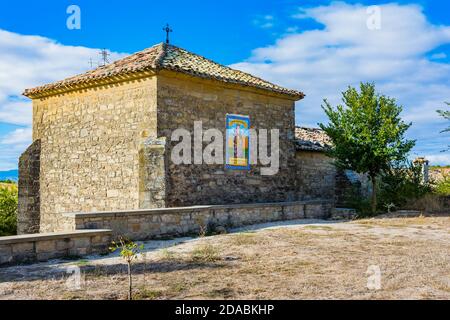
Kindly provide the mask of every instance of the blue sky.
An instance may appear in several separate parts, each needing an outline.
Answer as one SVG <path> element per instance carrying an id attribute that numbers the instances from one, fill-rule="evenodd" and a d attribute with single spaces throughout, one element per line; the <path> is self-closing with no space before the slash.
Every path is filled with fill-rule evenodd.
<path id="1" fill-rule="evenodd" d="M 319 121 L 326 121 L 320 106 L 323 97 L 335 104 L 339 102 L 339 94 L 349 85 L 357 85 L 359 81 L 375 81 L 380 91 L 396 98 L 404 107 L 404 118 L 414 123 L 408 136 L 418 140 L 412 156 L 421 155 L 429 157 L 435 164 L 450 164 L 450 154 L 440 152 L 448 143 L 449 137 L 439 133 L 446 125 L 433 110 L 444 107 L 443 101 L 450 100 L 450 7 L 449 1 L 349 1 L 341 2 L 319 1 L 127 1 L 22 1 L 0 3 L 0 170 L 14 169 L 19 155 L 31 141 L 31 103 L 20 95 L 23 89 L 63 78 L 89 69 L 89 58 L 98 60 L 98 48 L 106 48 L 111 51 L 113 59 L 138 51 L 164 40 L 163 27 L 167 21 L 175 31 L 171 34 L 172 43 L 221 63 L 241 69 L 286 86 L 304 91 L 307 97 L 297 105 L 296 122 L 300 125 L 316 126 Z M 74 4 L 81 8 L 81 30 L 70 30 L 66 27 L 67 7 Z M 379 5 L 381 18 L 379 30 L 368 30 L 365 22 L 370 15 L 366 11 L 368 5 Z"/>

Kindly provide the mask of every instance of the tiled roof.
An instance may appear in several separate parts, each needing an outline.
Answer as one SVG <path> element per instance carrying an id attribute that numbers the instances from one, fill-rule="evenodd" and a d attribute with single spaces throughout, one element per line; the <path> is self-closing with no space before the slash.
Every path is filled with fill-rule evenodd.
<path id="1" fill-rule="evenodd" d="M 284 94 L 297 99 L 303 98 L 304 94 L 298 91 L 289 89 L 276 85 L 244 72 L 221 65 L 203 57 L 172 45 L 161 43 L 154 46 L 121 59 L 112 63 L 73 77 L 68 78 L 64 80 L 30 89 L 25 90 L 24 95 L 31 97 L 44 94 L 49 91 L 57 91 L 62 92 L 76 88 L 78 86 L 87 86 L 91 83 L 98 81 L 120 76 L 130 75 L 141 72 L 150 71 L 168 70 L 182 73 L 197 77 L 209 79 L 267 90 L 272 92 Z"/>
<path id="2" fill-rule="evenodd" d="M 324 131 L 318 128 L 295 127 L 295 141 L 297 150 L 314 151 L 318 151 L 322 152 L 331 146 L 331 140 Z"/>

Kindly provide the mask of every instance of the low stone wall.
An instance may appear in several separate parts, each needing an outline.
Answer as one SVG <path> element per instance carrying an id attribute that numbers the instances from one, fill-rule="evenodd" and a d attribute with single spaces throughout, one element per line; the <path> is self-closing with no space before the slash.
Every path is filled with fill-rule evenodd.
<path id="1" fill-rule="evenodd" d="M 123 235 L 135 240 L 140 240 L 170 236 L 176 236 L 197 233 L 203 228 L 207 227 L 214 228 L 219 226 L 228 227 L 235 227 L 264 222 L 305 218 L 329 218 L 333 202 L 323 201 L 298 201 L 296 202 L 268 203 L 252 204 L 226 205 L 200 206 L 123 211 L 82 213 L 68 213 L 64 215 L 67 220 L 73 219 L 75 223 L 67 224 L 73 226 L 77 229 L 111 229 L 114 236 Z"/>
<path id="2" fill-rule="evenodd" d="M 106 253 L 110 242 L 112 233 L 111 230 L 78 230 L 80 231 L 51 233 L 33 234 L 14 236 L 0 237 L 0 265 L 39 261 L 45 261 L 54 258 L 58 258 L 74 256 L 79 256 L 97 253 Z"/>

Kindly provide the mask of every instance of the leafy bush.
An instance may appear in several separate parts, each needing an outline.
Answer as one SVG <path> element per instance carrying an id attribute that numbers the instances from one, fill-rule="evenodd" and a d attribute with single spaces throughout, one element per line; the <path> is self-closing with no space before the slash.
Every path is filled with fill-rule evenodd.
<path id="1" fill-rule="evenodd" d="M 0 179 L 0 183 L 13 184 L 17 183 L 16 182 L 10 179 Z"/>
<path id="2" fill-rule="evenodd" d="M 380 209 L 393 208 L 397 209 L 402 208 L 408 203 L 417 199 L 419 199 L 432 192 L 433 189 L 431 183 L 423 183 L 423 175 L 420 166 L 417 166 L 409 162 L 403 163 L 396 163 L 388 170 L 381 175 L 381 182 L 378 187 L 380 196 Z"/>
<path id="3" fill-rule="evenodd" d="M 436 193 L 443 196 L 450 196 L 450 176 L 445 176 L 443 180 L 436 183 L 435 190 Z"/>
<path id="4" fill-rule="evenodd" d="M 359 218 L 369 217 L 375 215 L 372 211 L 371 204 L 371 199 L 362 195 L 361 194 L 357 186 L 353 186 L 350 188 L 348 188 L 343 196 L 343 206 L 349 208 L 355 209 Z"/>
<path id="5" fill-rule="evenodd" d="M 18 194 L 17 188 L 15 185 L 11 185 L 11 187 L 0 187 L 0 236 L 16 235 L 17 231 L 17 216 Z"/>
<path id="6" fill-rule="evenodd" d="M 410 162 L 399 162 L 392 164 L 390 168 L 378 176 L 377 192 L 379 195 L 379 201 L 377 207 L 377 213 L 388 213 L 400 209 L 429 210 L 437 210 L 442 206 L 438 196 L 433 193 L 434 189 L 432 183 L 424 183 L 423 176 L 420 166 L 417 166 Z M 359 217 L 367 217 L 373 215 L 370 208 L 370 200 L 360 195 L 356 189 L 350 191 L 345 197 L 345 205 L 356 210 Z"/>

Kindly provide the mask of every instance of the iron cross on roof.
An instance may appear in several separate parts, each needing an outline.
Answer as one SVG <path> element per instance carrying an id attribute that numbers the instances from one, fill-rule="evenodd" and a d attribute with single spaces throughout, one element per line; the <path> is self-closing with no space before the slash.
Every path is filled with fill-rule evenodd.
<path id="1" fill-rule="evenodd" d="M 166 43 L 169 44 L 169 33 L 173 31 L 169 26 L 169 24 L 166 24 L 166 27 L 162 28 L 164 29 L 162 30 L 166 32 Z"/>

